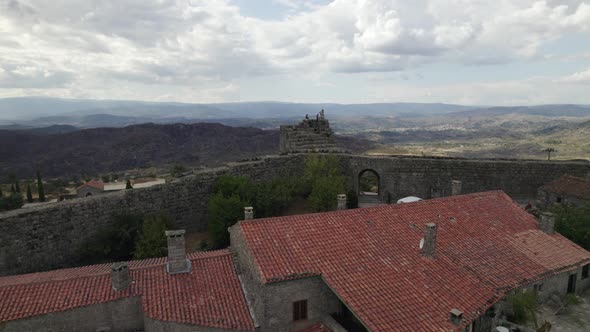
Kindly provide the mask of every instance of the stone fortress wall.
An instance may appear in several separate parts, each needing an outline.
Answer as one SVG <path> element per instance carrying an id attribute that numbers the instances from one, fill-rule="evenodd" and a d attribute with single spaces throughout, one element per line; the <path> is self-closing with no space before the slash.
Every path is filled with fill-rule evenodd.
<path id="1" fill-rule="evenodd" d="M 194 231 L 206 230 L 207 226 L 207 206 L 213 183 L 217 177 L 225 174 L 245 176 L 257 180 L 271 179 L 275 177 L 298 176 L 303 173 L 305 156 L 301 153 L 281 156 L 269 156 L 256 161 L 234 163 L 225 167 L 203 171 L 167 184 L 149 188 L 129 190 L 8 212 L 0 215 L 0 275 L 17 274 L 71 266 L 77 262 L 77 249 L 101 229 L 113 222 L 112 216 L 117 213 L 152 213 L 165 212 L 175 221 L 176 227 Z M 399 198 L 412 195 L 424 198 L 451 196 L 451 180 L 462 181 L 462 192 L 466 193 L 490 190 L 502 190 L 518 201 L 534 199 L 538 187 L 566 173 L 578 176 L 590 176 L 590 162 L 578 161 L 482 160 L 469 159 L 390 156 L 373 157 L 338 154 L 350 185 L 358 189 L 359 176 L 363 171 L 370 170 L 377 173 L 379 180 L 379 196 L 385 202 L 388 197 L 394 202 Z"/>
<path id="2" fill-rule="evenodd" d="M 267 179 L 283 176 L 300 176 L 302 171 L 303 155 L 292 156 L 271 156 L 260 160 L 234 163 L 224 167 L 202 171 L 166 184 L 153 187 L 121 191 L 29 208 L 0 213 L 0 275 L 19 274 L 73 266 L 78 260 L 78 249 L 89 239 L 113 222 L 113 215 L 123 213 L 149 214 L 162 212 L 167 214 L 174 222 L 176 228 L 192 231 L 202 231 L 207 229 L 207 207 L 213 184 L 216 178 L 222 175 L 236 175 L 249 177 L 253 179 Z"/>

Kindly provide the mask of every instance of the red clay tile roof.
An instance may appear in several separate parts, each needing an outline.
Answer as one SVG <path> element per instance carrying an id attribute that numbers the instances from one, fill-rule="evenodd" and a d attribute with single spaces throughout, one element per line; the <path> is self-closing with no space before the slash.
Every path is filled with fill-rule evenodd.
<path id="1" fill-rule="evenodd" d="M 105 264 L 0 278 L 0 322 L 13 320 L 111 301 L 126 297 L 141 297 L 144 315 L 154 319 L 224 329 L 255 330 L 233 263 L 231 254 L 226 250 L 189 254 L 192 266 L 190 274 L 168 275 L 165 269 L 165 258 L 129 262 L 130 271 L 133 282 L 128 289 L 117 292 L 113 291 L 110 276 L 111 264 Z"/>
<path id="2" fill-rule="evenodd" d="M 94 179 L 92 180 L 87 182 L 79 186 L 77 189 L 78 190 L 84 187 L 89 186 L 100 190 L 104 190 L 104 182 Z"/>
<path id="3" fill-rule="evenodd" d="M 465 324 L 478 317 L 510 290 L 561 271 L 571 270 L 590 261 L 590 253 L 558 234 L 548 235 L 538 230 L 538 222 L 502 192 L 494 191 L 404 204 L 313 214 L 243 221 L 238 226 L 258 267 L 263 281 L 267 283 L 299 276 L 320 275 L 366 326 L 372 331 L 446 331 L 458 329 L 449 322 L 449 311 L 455 307 L 464 313 Z M 435 260 L 424 258 L 418 244 L 425 233 L 425 224 L 433 222 L 438 226 Z"/>
<path id="4" fill-rule="evenodd" d="M 590 200 L 590 178 L 586 178 L 578 177 L 566 174 L 555 180 L 548 183 L 541 187 L 541 191 L 542 190 L 555 193 L 566 196 L 570 196 L 578 198 L 585 200 Z"/>
<path id="5" fill-rule="evenodd" d="M 318 323 L 299 331 L 300 332 L 332 332 L 332 330 L 328 328 L 325 324 L 321 323 Z"/>

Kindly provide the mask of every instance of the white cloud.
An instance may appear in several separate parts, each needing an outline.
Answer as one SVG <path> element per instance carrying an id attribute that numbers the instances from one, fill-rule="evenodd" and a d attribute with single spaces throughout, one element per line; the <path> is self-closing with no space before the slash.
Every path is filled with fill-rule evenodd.
<path id="1" fill-rule="evenodd" d="M 587 70 L 579 72 L 577 72 L 571 75 L 556 79 L 555 82 L 561 83 L 565 83 L 582 84 L 590 85 L 590 69 Z"/>
<path id="2" fill-rule="evenodd" d="M 550 0 L 546 1 L 524 0 L 475 1 L 463 0 L 335 0 L 325 6 L 312 1 L 272 0 L 294 10 L 286 18 L 269 21 L 245 16 L 230 0 L 126 0 L 83 1 L 77 0 L 0 0 L 0 95 L 31 94 L 47 89 L 43 94 L 91 95 L 112 98 L 155 99 L 161 95 L 187 101 L 199 96 L 208 101 L 222 97 L 239 98 L 239 87 L 234 81 L 268 75 L 280 75 L 284 80 L 297 73 L 350 73 L 399 71 L 434 63 L 484 64 L 531 60 L 540 57 L 540 46 L 572 33 L 588 33 L 590 29 L 590 3 L 584 1 Z M 154 92 L 171 89 L 162 95 Z"/>

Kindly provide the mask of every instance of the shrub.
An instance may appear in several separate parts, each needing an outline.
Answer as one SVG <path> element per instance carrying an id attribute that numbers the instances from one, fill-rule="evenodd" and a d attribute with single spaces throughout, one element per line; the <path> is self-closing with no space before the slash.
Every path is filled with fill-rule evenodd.
<path id="1" fill-rule="evenodd" d="M 238 195 L 233 195 L 229 197 L 225 197 L 220 191 L 210 199 L 208 208 L 209 216 L 209 231 L 213 239 L 215 248 L 226 248 L 229 244 L 229 233 L 227 229 L 238 221 L 243 219 L 243 208 L 250 205 L 250 203 L 241 199 Z"/>
<path id="2" fill-rule="evenodd" d="M 590 204 L 582 207 L 564 206 L 556 207 L 553 211 L 556 215 L 556 223 L 555 227 L 556 231 L 587 250 L 590 250 Z"/>
<path id="3" fill-rule="evenodd" d="M 24 204 L 23 196 L 19 193 L 11 193 L 11 194 L 5 197 L 0 197 L 0 211 L 5 211 L 17 209 L 21 208 Z"/>
<path id="4" fill-rule="evenodd" d="M 529 322 L 533 322 L 535 326 L 536 324 L 537 296 L 535 292 L 524 292 L 522 293 L 514 294 L 508 297 L 508 301 L 512 306 L 512 316 L 508 319 L 515 323 L 524 325 Z"/>

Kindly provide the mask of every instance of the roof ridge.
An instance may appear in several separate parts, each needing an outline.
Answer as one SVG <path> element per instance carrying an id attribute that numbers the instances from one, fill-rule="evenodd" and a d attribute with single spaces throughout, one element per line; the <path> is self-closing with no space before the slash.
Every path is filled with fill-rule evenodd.
<path id="1" fill-rule="evenodd" d="M 410 204 L 415 204 L 412 206 L 432 204 L 434 202 L 439 202 L 444 201 L 444 202 L 462 199 L 491 196 L 496 194 L 500 194 L 509 201 L 517 205 L 508 195 L 501 190 L 490 190 L 490 191 L 470 193 L 466 194 L 442 197 L 427 199 L 415 202 L 403 204 L 383 204 L 375 206 L 361 208 L 329 211 L 299 214 L 295 216 L 307 217 L 321 215 L 347 213 L 352 210 L 375 211 L 390 209 L 401 208 Z M 248 224 L 272 220 L 280 220 L 293 218 L 293 215 L 286 215 L 288 216 L 269 217 L 238 221 L 239 224 Z"/>

